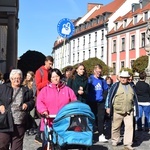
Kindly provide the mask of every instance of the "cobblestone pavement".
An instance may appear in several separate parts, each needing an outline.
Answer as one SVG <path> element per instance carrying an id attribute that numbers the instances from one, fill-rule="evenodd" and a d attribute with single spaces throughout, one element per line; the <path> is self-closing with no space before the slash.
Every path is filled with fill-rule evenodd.
<path id="1" fill-rule="evenodd" d="M 136 141 L 133 146 L 135 147 L 135 150 L 150 150 L 150 131 L 149 133 L 142 131 L 136 131 L 135 138 Z M 108 143 L 105 143 L 95 142 L 91 148 L 89 149 L 92 150 L 123 150 L 123 147 L 122 142 L 119 146 L 115 147 L 112 147 L 111 144 L 110 139 Z M 24 141 L 24 146 L 23 150 L 41 150 L 41 146 L 37 143 L 35 143 L 34 138 L 36 136 L 25 136 Z M 94 140 L 97 141 L 98 139 L 98 135 L 96 134 L 94 134 Z"/>

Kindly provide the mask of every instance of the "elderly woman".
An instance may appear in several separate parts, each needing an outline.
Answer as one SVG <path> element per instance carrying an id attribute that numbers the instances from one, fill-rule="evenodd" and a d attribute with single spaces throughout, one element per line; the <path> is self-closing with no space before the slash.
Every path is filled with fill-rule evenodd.
<path id="1" fill-rule="evenodd" d="M 58 69 L 54 68 L 56 69 L 52 69 L 48 74 L 48 80 L 51 82 L 41 90 L 37 97 L 37 109 L 40 114 L 45 116 L 48 117 L 50 116 L 48 115 L 56 115 L 61 108 L 65 105 L 72 101 L 74 101 L 77 99 L 75 94 L 73 90 L 67 86 L 66 86 L 64 82 L 61 82 L 62 76 L 61 72 Z M 45 130 L 44 129 L 44 124 L 42 120 L 41 125 L 41 131 Z M 49 117 L 49 125 L 51 125 L 52 121 L 51 117 L 50 119 Z"/>
<path id="2" fill-rule="evenodd" d="M 32 110 L 34 106 L 35 101 L 34 103 L 33 94 L 31 90 L 30 90 L 26 87 L 21 85 L 22 81 L 22 71 L 18 69 L 12 69 L 12 70 L 9 77 L 10 79 L 10 83 L 4 84 L 0 86 L 0 114 L 2 114 L 6 111 L 8 110 L 8 127 L 6 128 L 1 128 L 0 126 L 0 150 L 8 150 L 10 146 L 11 150 L 22 150 L 23 148 L 23 141 L 24 135 L 26 128 L 26 118 L 27 112 Z"/>

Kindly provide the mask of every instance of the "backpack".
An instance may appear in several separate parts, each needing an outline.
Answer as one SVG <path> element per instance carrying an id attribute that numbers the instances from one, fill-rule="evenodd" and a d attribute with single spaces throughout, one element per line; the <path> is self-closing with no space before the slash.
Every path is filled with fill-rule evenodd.
<path id="1" fill-rule="evenodd" d="M 34 98 L 37 94 L 37 90 L 35 78 L 34 77 L 32 86 L 33 92 L 33 93 Z M 40 72 L 42 78 L 44 74 L 44 73 L 42 68 L 41 67 L 38 69 Z"/>

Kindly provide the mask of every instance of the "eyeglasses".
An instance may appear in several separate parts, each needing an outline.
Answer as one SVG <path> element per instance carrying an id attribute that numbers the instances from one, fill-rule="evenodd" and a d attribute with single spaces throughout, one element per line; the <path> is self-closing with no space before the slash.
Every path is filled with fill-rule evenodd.
<path id="1" fill-rule="evenodd" d="M 12 78 L 12 80 L 21 80 L 21 78 Z"/>

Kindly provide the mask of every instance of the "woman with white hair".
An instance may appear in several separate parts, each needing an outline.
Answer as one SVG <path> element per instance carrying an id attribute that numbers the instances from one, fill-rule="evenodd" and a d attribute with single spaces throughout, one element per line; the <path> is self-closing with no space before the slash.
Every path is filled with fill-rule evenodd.
<path id="1" fill-rule="evenodd" d="M 8 150 L 10 146 L 10 148 L 12 150 L 22 150 L 23 148 L 23 142 L 24 134 L 26 129 L 27 117 L 26 118 L 27 113 L 33 109 L 34 105 L 34 100 L 32 91 L 28 89 L 29 88 L 22 85 L 22 81 L 23 77 L 22 72 L 20 69 L 12 69 L 9 76 L 10 80 L 10 83 L 7 83 L 0 86 L 0 119 L 2 115 L 7 112 L 7 117 L 6 117 L 8 121 L 5 127 L 5 123 L 3 126 L 3 122 L 0 122 L 0 150 Z"/>

